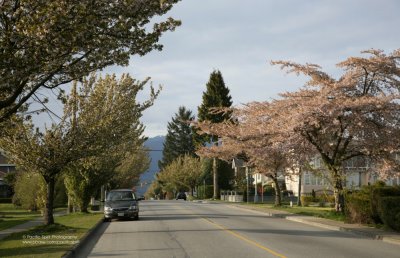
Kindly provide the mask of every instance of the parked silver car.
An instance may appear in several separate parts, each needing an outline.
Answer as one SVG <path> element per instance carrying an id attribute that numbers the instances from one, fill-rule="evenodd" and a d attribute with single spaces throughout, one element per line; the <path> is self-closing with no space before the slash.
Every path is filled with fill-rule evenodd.
<path id="1" fill-rule="evenodd" d="M 137 220 L 139 219 L 139 204 L 137 199 L 133 191 L 129 189 L 115 189 L 117 190 L 112 190 L 107 193 L 106 199 L 104 207 L 104 221 L 111 221 L 111 219 L 116 218 L 120 219 L 125 218 Z"/>

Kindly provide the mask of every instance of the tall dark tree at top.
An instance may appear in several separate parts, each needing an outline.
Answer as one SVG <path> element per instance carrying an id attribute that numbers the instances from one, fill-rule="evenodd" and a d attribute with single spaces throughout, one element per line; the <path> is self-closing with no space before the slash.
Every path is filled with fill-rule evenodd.
<path id="1" fill-rule="evenodd" d="M 202 99 L 202 104 L 198 108 L 198 118 L 199 122 L 208 120 L 214 123 L 219 123 L 229 119 L 230 117 L 229 113 L 223 114 L 210 112 L 212 108 L 217 107 L 230 107 L 232 104 L 232 102 L 229 89 L 225 85 L 221 72 L 218 70 L 214 70 L 211 74 L 208 82 L 206 85 L 206 90 L 203 94 Z M 214 196 L 215 200 L 219 195 L 219 191 L 217 159 L 213 159 L 213 174 Z M 202 136 L 195 134 L 195 140 L 196 144 L 204 145 L 208 143 L 216 144 L 217 140 L 217 137 L 210 135 Z"/>
<path id="2" fill-rule="evenodd" d="M 190 126 L 186 121 L 190 121 L 194 119 L 191 111 L 187 109 L 183 106 L 181 106 L 178 111 L 173 117 L 171 122 L 168 123 L 168 130 L 164 144 L 163 153 L 163 157 L 158 164 L 160 169 L 165 167 L 177 158 L 186 154 L 194 155 L 195 149 L 193 139 L 192 130 Z"/>
<path id="3" fill-rule="evenodd" d="M 232 102 L 229 89 L 225 85 L 221 72 L 218 70 L 214 70 L 211 74 L 208 82 L 206 85 L 206 90 L 203 94 L 202 99 L 202 104 L 198 108 L 198 120 L 203 121 L 208 120 L 214 123 L 218 123 L 223 121 L 229 119 L 229 114 L 216 114 L 210 113 L 210 109 L 214 107 L 230 107 L 232 104 Z"/>

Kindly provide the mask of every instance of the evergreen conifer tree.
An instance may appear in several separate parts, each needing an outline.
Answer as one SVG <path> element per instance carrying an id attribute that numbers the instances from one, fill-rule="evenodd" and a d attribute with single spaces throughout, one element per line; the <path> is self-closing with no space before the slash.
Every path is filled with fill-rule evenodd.
<path id="1" fill-rule="evenodd" d="M 223 121 L 229 119 L 229 114 L 214 114 L 210 113 L 210 109 L 214 107 L 231 107 L 232 103 L 231 97 L 229 93 L 229 89 L 225 85 L 221 72 L 218 70 L 216 70 L 211 73 L 210 78 L 206 86 L 206 90 L 203 94 L 202 99 L 202 104 L 198 108 L 198 120 L 203 121 L 208 120 L 214 123 L 218 123 Z"/>
<path id="2" fill-rule="evenodd" d="M 206 85 L 206 90 L 203 94 L 202 99 L 202 104 L 198 108 L 198 118 L 199 122 L 207 120 L 215 123 L 219 123 L 229 119 L 230 115 L 229 113 L 221 114 L 215 114 L 211 112 L 211 108 L 218 107 L 230 107 L 232 104 L 232 102 L 229 90 L 225 85 L 222 74 L 219 70 L 214 70 L 211 74 L 208 82 Z M 216 159 L 213 160 L 213 175 L 214 195 L 214 199 L 218 198 L 219 194 L 219 185 L 226 185 L 225 181 L 229 181 L 229 176 L 225 178 L 220 178 L 221 175 L 227 173 L 218 173 L 220 168 L 225 167 L 217 164 L 223 162 Z M 218 139 L 214 136 L 210 135 L 202 135 L 194 134 L 196 145 L 204 145 L 208 143 L 216 144 Z"/>
<path id="3" fill-rule="evenodd" d="M 168 130 L 164 144 L 163 153 L 163 157 L 158 164 L 160 169 L 165 167 L 178 157 L 186 154 L 194 156 L 195 149 L 193 139 L 192 130 L 190 126 L 186 121 L 189 121 L 195 119 L 191 111 L 187 109 L 183 106 L 181 106 L 178 111 L 172 119 L 168 124 Z"/>

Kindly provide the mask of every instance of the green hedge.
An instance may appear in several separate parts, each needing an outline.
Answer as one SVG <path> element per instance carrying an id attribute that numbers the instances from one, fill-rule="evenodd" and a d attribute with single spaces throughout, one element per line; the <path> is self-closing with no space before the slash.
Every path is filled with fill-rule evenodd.
<path id="1" fill-rule="evenodd" d="M 326 202 L 327 203 L 334 203 L 334 196 L 330 195 L 322 195 L 313 197 L 312 195 L 302 195 L 301 198 L 301 202 L 303 206 L 307 206 L 311 203 L 319 203 L 320 206 L 324 206 Z"/>
<path id="2" fill-rule="evenodd" d="M 333 195 L 319 195 L 321 196 L 317 196 L 318 201 L 321 202 L 325 202 L 334 203 L 335 201 L 335 199 Z"/>
<path id="3" fill-rule="evenodd" d="M 372 186 L 366 186 L 355 192 L 346 194 L 345 216 L 348 221 L 352 223 L 373 223 L 378 224 L 382 223 L 391 228 L 400 231 L 400 187 L 388 187 L 377 184 Z"/>
<path id="4" fill-rule="evenodd" d="M 364 192 L 360 192 L 358 193 L 354 193 L 350 195 L 347 195 L 345 208 L 345 212 L 346 220 L 351 223 L 361 223 L 368 224 L 373 222 L 371 208 L 371 200 L 369 195 Z"/>
<path id="5" fill-rule="evenodd" d="M 197 187 L 197 194 L 198 198 L 203 199 L 209 199 L 213 197 L 213 185 L 202 185 Z"/>
<path id="6" fill-rule="evenodd" d="M 386 225 L 391 228 L 395 230 L 400 231 L 400 196 L 385 196 L 387 197 L 383 197 L 379 198 L 377 210 L 380 218 L 383 222 Z"/>
<path id="7" fill-rule="evenodd" d="M 372 218 L 375 222 L 375 223 L 379 223 L 383 222 L 379 213 L 378 209 L 380 198 L 388 196 L 400 196 L 400 187 L 384 187 L 374 186 L 376 187 L 371 187 L 371 197 L 370 195 L 371 200 L 371 204 Z"/>
<path id="8" fill-rule="evenodd" d="M 318 200 L 312 196 L 303 196 L 305 195 L 301 196 L 301 202 L 302 206 L 310 206 L 308 205 L 312 202 L 316 202 Z"/>

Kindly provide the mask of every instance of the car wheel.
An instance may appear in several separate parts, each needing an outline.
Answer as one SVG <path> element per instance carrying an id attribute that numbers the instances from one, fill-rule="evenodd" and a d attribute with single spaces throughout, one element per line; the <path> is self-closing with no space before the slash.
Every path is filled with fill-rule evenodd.
<path id="1" fill-rule="evenodd" d="M 106 222 L 111 222 L 111 219 L 109 218 L 104 218 L 103 221 Z"/>

